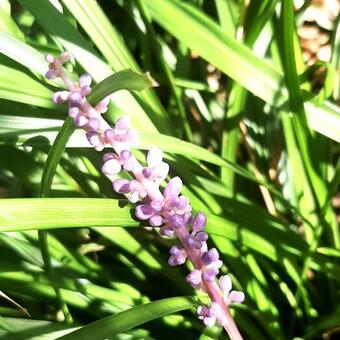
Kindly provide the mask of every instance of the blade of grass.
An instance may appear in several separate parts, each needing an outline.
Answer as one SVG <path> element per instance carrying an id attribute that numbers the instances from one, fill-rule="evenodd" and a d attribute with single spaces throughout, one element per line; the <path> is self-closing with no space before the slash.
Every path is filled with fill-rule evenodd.
<path id="1" fill-rule="evenodd" d="M 88 98 L 89 102 L 96 104 L 109 95 L 119 90 L 125 89 L 131 91 L 141 91 L 148 88 L 158 86 L 157 82 L 153 79 L 151 77 L 148 73 L 143 75 L 133 71 L 130 69 L 126 69 L 117 72 L 106 78 L 94 86 L 91 94 Z"/>
<path id="2" fill-rule="evenodd" d="M 133 220 L 131 214 L 129 206 L 121 207 L 125 202 L 109 199 L 102 199 L 56 198 L 42 198 L 40 199 L 0 199 L 0 208 L 2 212 L 0 218 L 0 231 L 41 230 L 60 228 L 77 227 L 109 226 L 139 227 L 139 222 Z"/>
<path id="3" fill-rule="evenodd" d="M 194 307 L 197 302 L 191 297 L 175 297 L 174 298 L 170 298 L 152 302 L 132 308 L 128 310 L 106 318 L 96 321 L 62 337 L 60 339 L 65 340 L 69 340 L 82 338 L 84 340 L 96 338 L 106 338 L 111 337 L 116 334 L 125 331 L 149 321 L 174 313 Z"/>
<path id="4" fill-rule="evenodd" d="M 270 104 L 279 107 L 288 99 L 287 92 L 282 74 L 277 71 L 261 59 L 257 57 L 245 46 L 225 34 L 221 28 L 199 10 L 187 3 L 177 1 L 161 0 L 147 0 L 145 3 L 155 21 L 182 42 L 192 49 L 196 51 L 205 59 L 254 94 Z M 340 122 L 326 134 L 339 140 L 340 130 Z M 321 133 L 325 133 L 324 123 L 318 126 L 312 121 L 310 116 L 308 120 L 311 127 Z M 321 105 L 319 108 L 319 114 L 323 115 L 324 122 L 328 122 L 329 114 Z M 340 119 L 340 113 L 333 111 L 338 122 Z M 306 107 L 308 116 L 309 116 L 310 106 Z M 310 105 L 315 106 L 315 102 L 309 101 Z"/>

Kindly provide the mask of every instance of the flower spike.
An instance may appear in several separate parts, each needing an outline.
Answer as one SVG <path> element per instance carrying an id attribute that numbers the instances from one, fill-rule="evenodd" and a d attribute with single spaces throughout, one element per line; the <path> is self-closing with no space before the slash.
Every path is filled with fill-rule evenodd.
<path id="1" fill-rule="evenodd" d="M 157 148 L 152 148 L 148 151 L 146 159 L 146 166 L 142 166 L 130 151 L 130 147 L 138 142 L 137 134 L 130 127 L 130 121 L 128 117 L 122 117 L 117 120 L 115 126 L 111 127 L 101 115 L 106 112 L 109 102 L 107 98 L 103 100 L 94 107 L 88 101 L 86 97 L 91 93 L 92 78 L 87 74 L 82 75 L 78 82 L 74 83 L 67 77 L 62 65 L 70 59 L 70 54 L 62 53 L 58 58 L 46 55 L 46 60 L 49 64 L 49 69 L 46 74 L 47 79 L 63 78 L 68 91 L 58 91 L 53 96 L 53 102 L 58 103 L 68 102 L 69 107 L 68 114 L 74 121 L 75 125 L 84 129 L 89 142 L 97 151 L 101 151 L 106 147 L 110 147 L 114 150 L 104 154 L 102 171 L 112 182 L 113 191 L 127 196 L 131 203 L 138 203 L 135 210 L 135 215 L 137 219 L 148 222 L 151 227 L 159 227 L 160 234 L 169 237 L 176 236 L 181 244 L 170 247 L 169 266 L 175 266 L 183 264 L 189 259 L 193 267 L 192 271 L 187 275 L 186 280 L 192 287 L 202 290 L 209 295 L 211 302 L 210 306 L 200 306 L 197 310 L 198 316 L 206 326 L 211 326 L 217 322 L 224 327 L 233 340 L 243 339 L 229 311 L 229 305 L 233 303 L 241 303 L 244 299 L 243 292 L 231 290 L 231 278 L 226 275 L 216 278 L 223 263 L 219 258 L 219 254 L 216 248 L 209 249 L 207 244 L 208 236 L 204 229 L 207 222 L 206 216 L 200 211 L 194 217 L 189 199 L 181 194 L 183 184 L 180 177 L 171 177 L 162 193 L 159 186 L 167 177 L 169 170 L 169 165 L 163 161 L 163 152 Z M 134 179 L 130 180 L 116 177 L 123 169 L 130 173 Z"/>

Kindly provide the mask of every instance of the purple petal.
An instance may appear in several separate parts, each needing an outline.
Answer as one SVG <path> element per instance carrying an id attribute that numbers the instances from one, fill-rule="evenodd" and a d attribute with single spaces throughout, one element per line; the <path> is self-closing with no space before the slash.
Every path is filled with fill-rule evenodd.
<path id="1" fill-rule="evenodd" d="M 84 97 L 88 96 L 92 91 L 91 87 L 89 86 L 82 86 L 80 92 L 81 96 Z"/>
<path id="2" fill-rule="evenodd" d="M 150 168 L 143 168 L 142 173 L 145 178 L 150 178 L 150 177 L 152 174 L 152 169 Z"/>
<path id="3" fill-rule="evenodd" d="M 88 121 L 87 125 L 89 129 L 94 130 L 92 131 L 96 131 L 98 130 L 100 126 L 100 122 L 99 119 L 95 118 L 90 118 Z"/>
<path id="4" fill-rule="evenodd" d="M 115 128 L 119 130 L 126 130 L 128 129 L 130 124 L 130 120 L 128 116 L 123 116 L 121 117 L 117 120 L 117 121 L 115 125 Z"/>
<path id="5" fill-rule="evenodd" d="M 104 135 L 107 140 L 107 141 L 111 143 L 115 141 L 115 131 L 112 129 L 108 129 L 104 131 Z"/>
<path id="6" fill-rule="evenodd" d="M 162 225 L 164 221 L 163 220 L 162 216 L 158 215 L 153 215 L 149 220 L 150 225 L 153 227 L 158 227 Z"/>
<path id="7" fill-rule="evenodd" d="M 184 196 L 180 196 L 177 201 L 177 208 L 181 210 L 189 210 L 189 208 L 191 212 L 191 208 L 189 204 L 189 200 L 188 198 Z"/>
<path id="8" fill-rule="evenodd" d="M 125 141 L 130 143 L 132 145 L 137 145 L 138 143 L 138 136 L 137 132 L 133 129 L 128 129 L 125 137 Z"/>
<path id="9" fill-rule="evenodd" d="M 140 191 L 144 188 L 142 184 L 139 181 L 135 180 L 131 180 L 130 183 L 130 190 L 133 191 Z"/>
<path id="10" fill-rule="evenodd" d="M 192 247 L 196 249 L 200 249 L 202 244 L 200 243 L 202 242 L 196 241 L 196 239 L 192 236 L 191 235 L 186 238 L 186 244 L 190 247 Z"/>
<path id="11" fill-rule="evenodd" d="M 155 211 L 160 212 L 162 210 L 163 202 L 159 200 L 152 200 L 150 204 Z"/>
<path id="12" fill-rule="evenodd" d="M 103 162 L 105 162 L 111 159 L 115 159 L 116 157 L 114 153 L 105 153 L 103 156 Z"/>
<path id="13" fill-rule="evenodd" d="M 179 229 L 185 226 L 185 222 L 184 221 L 183 216 L 176 214 L 174 214 L 168 218 L 168 222 L 173 228 L 178 229 Z"/>
<path id="14" fill-rule="evenodd" d="M 120 157 L 124 162 L 130 159 L 132 155 L 131 152 L 127 150 L 124 150 L 120 152 Z"/>
<path id="15" fill-rule="evenodd" d="M 137 203 L 139 201 L 140 197 L 139 192 L 137 191 L 133 192 L 132 191 L 128 197 L 129 201 L 132 203 Z"/>
<path id="16" fill-rule="evenodd" d="M 220 271 L 216 268 L 215 267 L 211 268 L 206 268 L 203 273 L 203 279 L 211 282 L 215 280 L 216 276 L 219 272 Z"/>
<path id="17" fill-rule="evenodd" d="M 206 224 L 206 217 L 202 212 L 198 212 L 194 218 L 192 223 L 192 227 L 193 231 L 197 232 L 203 230 Z"/>
<path id="18" fill-rule="evenodd" d="M 77 126 L 81 127 L 85 126 L 88 120 L 83 114 L 78 114 L 77 117 L 74 118 L 74 122 Z"/>
<path id="19" fill-rule="evenodd" d="M 51 63 L 53 63 L 55 60 L 54 56 L 50 54 L 47 54 L 45 57 L 46 62 Z"/>
<path id="20" fill-rule="evenodd" d="M 180 251 L 174 255 L 170 256 L 168 262 L 171 266 L 175 266 L 184 264 L 186 260 L 187 256 L 185 252 L 182 250 Z"/>
<path id="21" fill-rule="evenodd" d="M 63 103 L 67 100 L 70 95 L 70 92 L 66 91 L 59 91 L 55 93 L 54 92 L 52 99 L 54 103 L 58 104 Z"/>
<path id="22" fill-rule="evenodd" d="M 128 180 L 124 179 L 118 179 L 113 182 L 113 189 L 118 193 L 129 193 L 130 191 L 130 182 Z"/>
<path id="23" fill-rule="evenodd" d="M 103 164 L 102 168 L 102 172 L 106 175 L 114 175 L 119 173 L 121 169 L 121 166 L 119 162 L 115 159 L 110 159 Z"/>
<path id="24" fill-rule="evenodd" d="M 161 227 L 160 230 L 160 234 L 164 236 L 172 237 L 174 234 L 174 232 L 172 228 L 168 226 L 163 226 L 165 227 Z"/>
<path id="25" fill-rule="evenodd" d="M 197 314 L 200 316 L 204 317 L 210 314 L 210 311 L 208 307 L 204 305 L 202 305 L 198 307 L 197 310 Z"/>
<path id="26" fill-rule="evenodd" d="M 195 237 L 196 240 L 200 242 L 206 242 L 208 238 L 208 234 L 202 231 L 200 232 L 198 232 Z"/>
<path id="27" fill-rule="evenodd" d="M 169 252 L 171 255 L 175 255 L 179 253 L 179 252 L 183 250 L 184 249 L 180 246 L 175 245 L 171 247 L 169 251 Z"/>
<path id="28" fill-rule="evenodd" d="M 99 113 L 101 114 L 106 112 L 108 109 L 108 101 L 104 101 L 104 100 L 100 102 L 95 106 L 95 110 Z"/>
<path id="29" fill-rule="evenodd" d="M 98 133 L 90 131 L 86 133 L 86 136 L 92 146 L 97 147 L 104 145 L 103 144 L 100 135 Z"/>
<path id="30" fill-rule="evenodd" d="M 154 167 L 162 162 L 163 154 L 161 150 L 159 148 L 153 147 L 148 151 L 147 158 L 147 162 L 149 167 Z"/>
<path id="31" fill-rule="evenodd" d="M 174 196 L 178 196 L 181 191 L 182 187 L 182 181 L 179 177 L 175 177 L 171 179 L 164 190 L 164 196 L 167 197 Z"/>
<path id="32" fill-rule="evenodd" d="M 80 76 L 79 81 L 80 87 L 89 86 L 91 85 L 92 81 L 92 77 L 88 74 L 84 74 Z"/>
<path id="33" fill-rule="evenodd" d="M 50 69 L 46 72 L 45 77 L 48 79 L 52 80 L 57 78 L 58 74 L 54 69 Z"/>
<path id="34" fill-rule="evenodd" d="M 231 303 L 241 303 L 243 302 L 245 298 L 245 294 L 243 292 L 239 291 L 231 291 L 229 295 L 230 304 Z"/>
<path id="35" fill-rule="evenodd" d="M 68 112 L 70 117 L 75 118 L 79 113 L 80 112 L 78 107 L 70 107 Z"/>
<path id="36" fill-rule="evenodd" d="M 201 271 L 197 269 L 194 269 L 193 271 L 189 273 L 186 277 L 186 281 L 189 283 L 194 287 L 196 287 L 201 283 L 202 279 L 201 275 Z"/>
<path id="37" fill-rule="evenodd" d="M 71 102 L 76 103 L 77 103 L 81 102 L 82 98 L 82 97 L 79 91 L 75 91 L 71 93 L 68 98 Z"/>
<path id="38" fill-rule="evenodd" d="M 161 162 L 161 163 L 153 167 L 152 173 L 153 177 L 159 179 L 157 180 L 161 180 L 165 179 L 169 171 L 169 166 L 167 163 Z"/>
<path id="39" fill-rule="evenodd" d="M 203 318 L 203 323 L 206 325 L 204 326 L 210 327 L 214 326 L 216 322 L 216 317 L 214 316 L 208 316 Z"/>
<path id="40" fill-rule="evenodd" d="M 203 254 L 202 258 L 203 262 L 206 266 L 211 264 L 219 259 L 219 255 L 217 249 L 215 248 L 213 248 L 207 251 L 207 252 Z"/>
<path id="41" fill-rule="evenodd" d="M 224 275 L 220 277 L 219 282 L 220 288 L 222 289 L 224 296 L 228 296 L 230 291 L 232 287 L 232 283 L 231 279 L 229 275 Z"/>
<path id="42" fill-rule="evenodd" d="M 146 220 L 150 218 L 154 213 L 154 212 L 150 205 L 146 204 L 141 204 L 143 205 L 138 205 L 135 210 L 135 214 L 138 219 L 142 220 Z"/>

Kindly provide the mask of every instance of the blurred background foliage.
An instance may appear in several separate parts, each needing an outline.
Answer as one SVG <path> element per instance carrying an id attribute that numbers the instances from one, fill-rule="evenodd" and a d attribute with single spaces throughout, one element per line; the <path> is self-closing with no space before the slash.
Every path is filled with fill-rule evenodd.
<path id="1" fill-rule="evenodd" d="M 222 272 L 231 274 L 236 288 L 245 290 L 246 302 L 232 310 L 245 339 L 337 339 L 340 334 L 340 258 L 339 217 L 340 197 L 337 191 L 340 177 L 339 152 L 340 128 L 339 95 L 339 2 L 335 0 L 284 1 L 272 0 L 59 0 L 0 0 L 0 332 L 0 339 L 55 339 L 77 329 L 69 338 L 112 339 L 225 339 L 226 335 L 217 327 L 205 329 L 193 312 L 200 298 L 184 281 L 188 268 L 170 268 L 167 263 L 168 249 L 175 241 L 160 237 L 156 230 L 147 230 L 133 219 L 133 208 L 112 191 L 108 180 L 100 176 L 101 156 L 89 147 L 82 131 L 75 131 L 67 117 L 66 107 L 53 105 L 50 95 L 63 84 L 44 80 L 47 65 L 43 55 L 68 50 L 75 57 L 68 70 L 75 76 L 87 71 L 97 83 L 114 73 L 124 69 L 150 73 L 161 86 L 137 92 L 114 92 L 106 119 L 112 123 L 123 114 L 130 116 L 141 140 L 135 155 L 143 161 L 143 150 L 156 145 L 166 152 L 172 175 L 180 175 L 185 183 L 184 194 L 189 197 L 194 208 L 207 214 L 210 243 L 218 248 L 225 263 Z"/>

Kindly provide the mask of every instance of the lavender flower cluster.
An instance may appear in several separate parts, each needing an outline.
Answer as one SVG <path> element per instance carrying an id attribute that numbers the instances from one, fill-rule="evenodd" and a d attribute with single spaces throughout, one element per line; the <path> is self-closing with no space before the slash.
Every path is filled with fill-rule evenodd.
<path id="1" fill-rule="evenodd" d="M 148 151 L 146 159 L 146 166 L 142 166 L 133 155 L 129 148 L 138 142 L 138 137 L 134 130 L 130 128 L 128 116 L 119 118 L 114 128 L 110 127 L 101 115 L 107 111 L 108 99 L 103 100 L 94 107 L 88 102 L 86 97 L 91 93 L 91 77 L 86 74 L 82 75 L 77 83 L 72 83 L 61 66 L 70 59 L 69 53 L 63 53 L 57 58 L 49 55 L 45 58 L 49 64 L 49 69 L 45 76 L 49 79 L 62 78 L 69 90 L 65 91 L 58 91 L 53 96 L 53 102 L 58 103 L 68 102 L 68 114 L 74 121 L 75 125 L 84 129 L 89 143 L 98 151 L 102 151 L 106 146 L 111 146 L 114 152 L 104 153 L 102 171 L 111 180 L 114 191 L 126 195 L 130 202 L 138 204 L 135 210 L 136 219 L 147 221 L 151 227 L 159 227 L 160 234 L 169 237 L 176 236 L 181 243 L 170 248 L 169 266 L 183 265 L 187 259 L 192 263 L 193 269 L 186 277 L 186 281 L 193 287 L 208 293 L 212 303 L 208 306 L 199 306 L 197 310 L 199 318 L 209 327 L 217 322 L 224 327 L 233 339 L 242 339 L 237 329 L 228 307 L 230 303 L 241 303 L 244 299 L 243 292 L 231 290 L 232 285 L 231 278 L 227 275 L 221 276 L 217 279 L 222 263 L 216 248 L 209 249 L 207 243 L 208 235 L 204 230 L 207 220 L 205 215 L 201 211 L 194 215 L 188 198 L 181 195 L 182 181 L 178 176 L 169 180 L 162 192 L 160 188 L 161 183 L 168 177 L 169 165 L 163 161 L 163 155 L 161 149 L 153 148 Z M 118 174 L 122 169 L 130 173 L 134 179 L 130 180 L 118 178 Z"/>

